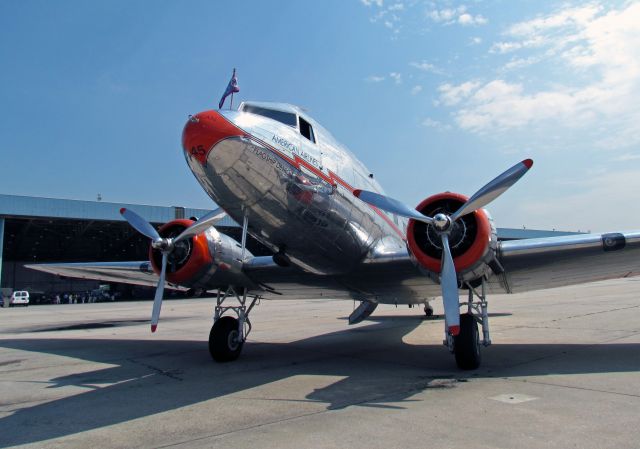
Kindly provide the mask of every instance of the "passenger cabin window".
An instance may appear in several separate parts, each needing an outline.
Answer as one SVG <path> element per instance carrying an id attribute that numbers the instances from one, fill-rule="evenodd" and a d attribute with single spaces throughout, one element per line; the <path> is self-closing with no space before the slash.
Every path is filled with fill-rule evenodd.
<path id="1" fill-rule="evenodd" d="M 308 122 L 301 117 L 299 117 L 300 133 L 309 140 L 314 143 L 316 142 L 312 127 Z"/>
<path id="2" fill-rule="evenodd" d="M 277 121 L 284 124 L 296 128 L 296 115 L 292 113 L 269 109 L 256 106 L 248 105 L 244 105 L 243 111 L 263 116 Z"/>

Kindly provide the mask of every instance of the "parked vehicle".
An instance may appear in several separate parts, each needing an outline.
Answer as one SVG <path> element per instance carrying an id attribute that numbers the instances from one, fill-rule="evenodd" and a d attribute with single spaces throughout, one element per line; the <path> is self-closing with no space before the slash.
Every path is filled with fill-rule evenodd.
<path id="1" fill-rule="evenodd" d="M 10 307 L 18 305 L 28 306 L 30 301 L 29 292 L 27 291 L 14 291 L 11 296 L 9 305 Z"/>

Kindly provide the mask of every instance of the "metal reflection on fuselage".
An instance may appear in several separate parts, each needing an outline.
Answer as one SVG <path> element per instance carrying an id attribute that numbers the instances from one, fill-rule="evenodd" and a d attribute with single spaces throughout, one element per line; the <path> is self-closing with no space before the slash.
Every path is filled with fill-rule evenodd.
<path id="1" fill-rule="evenodd" d="M 347 273 L 356 267 L 382 237 L 390 233 L 388 219 L 372 212 L 370 208 L 352 195 L 353 187 L 380 190 L 376 183 L 365 180 L 365 175 L 354 165 L 363 166 L 316 122 L 306 117 L 314 127 L 316 143 L 309 141 L 295 128 L 258 115 L 236 111 L 219 111 L 225 120 L 239 128 L 243 134 L 222 139 L 206 152 L 206 164 L 185 150 L 187 161 L 193 173 L 209 196 L 237 221 L 241 222 L 245 210 L 249 218 L 249 232 L 257 239 L 275 251 L 284 250 L 294 264 L 308 271 L 323 274 Z M 357 182 L 359 176 L 362 181 L 354 186 L 348 181 Z"/>

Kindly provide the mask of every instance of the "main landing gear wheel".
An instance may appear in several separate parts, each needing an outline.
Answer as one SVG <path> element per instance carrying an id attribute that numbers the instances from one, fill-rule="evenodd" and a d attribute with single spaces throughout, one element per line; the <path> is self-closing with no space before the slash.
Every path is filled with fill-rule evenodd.
<path id="1" fill-rule="evenodd" d="M 427 303 L 424 307 L 424 310 L 426 317 L 432 317 L 434 313 L 434 309 L 428 304 Z"/>
<path id="2" fill-rule="evenodd" d="M 473 370 L 478 368 L 481 362 L 480 343 L 478 328 L 475 317 L 471 314 L 460 314 L 460 333 L 454 337 L 454 352 L 457 365 L 460 369 L 467 370 Z"/>
<path id="3" fill-rule="evenodd" d="M 230 316 L 224 316 L 215 321 L 211 329 L 209 337 L 209 351 L 213 359 L 219 362 L 223 362 L 236 360 L 240 355 L 244 342 L 239 332 L 239 320 Z"/>

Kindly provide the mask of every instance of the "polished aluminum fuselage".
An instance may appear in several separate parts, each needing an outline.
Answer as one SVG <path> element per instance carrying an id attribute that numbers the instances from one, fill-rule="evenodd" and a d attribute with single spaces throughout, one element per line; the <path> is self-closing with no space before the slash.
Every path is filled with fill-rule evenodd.
<path id="1" fill-rule="evenodd" d="M 359 200 L 352 193 L 354 189 L 365 189 L 381 192 L 381 188 L 361 162 L 349 151 L 332 137 L 330 133 L 296 107 L 288 105 L 274 105 L 301 116 L 313 126 L 315 143 L 301 135 L 299 129 L 259 115 L 233 110 L 218 112 L 228 121 L 244 132 L 244 136 L 229 137 L 217 143 L 208 151 L 205 163 L 186 153 L 187 162 L 198 180 L 210 197 L 238 222 L 242 223 L 244 215 L 248 216 L 248 231 L 255 238 L 276 252 L 281 251 L 296 266 L 314 274 L 337 275 L 350 273 L 366 259 L 388 251 L 405 248 L 404 233 L 406 223 Z"/>
<path id="2" fill-rule="evenodd" d="M 315 143 L 302 135 L 299 129 L 253 113 L 232 110 L 201 113 L 202 123 L 196 121 L 194 129 L 208 121 L 211 126 L 203 135 L 215 135 L 214 144 L 199 148 L 198 131 L 190 131 L 182 136 L 194 136 L 195 147 L 185 145 L 186 160 L 197 179 L 209 196 L 240 224 L 248 217 L 248 233 L 281 256 L 278 261 L 290 261 L 291 269 L 274 266 L 275 258 L 243 260 L 243 270 L 255 284 L 269 292 L 301 298 L 320 297 L 364 299 L 382 303 L 418 303 L 440 295 L 439 276 L 418 267 L 406 245 L 406 222 L 370 206 L 353 195 L 354 188 L 381 193 L 381 188 L 363 164 L 321 126 L 297 107 L 284 104 L 252 103 L 295 114 L 312 125 L 315 136 Z M 496 247 L 498 275 L 489 274 L 488 287 L 491 292 L 514 292 L 568 285 L 577 277 L 575 270 L 582 270 L 581 279 L 594 280 L 633 275 L 640 270 L 635 250 L 640 247 L 640 232 L 624 233 L 626 251 L 611 251 L 604 243 L 606 235 L 588 236 L 598 243 L 593 255 L 579 251 L 580 243 L 562 237 L 541 239 L 533 249 L 530 244 L 507 242 Z M 553 252 L 558 244 L 573 258 L 562 266 L 555 263 L 564 259 Z M 534 265 L 540 269 L 533 277 L 531 269 Z"/>

